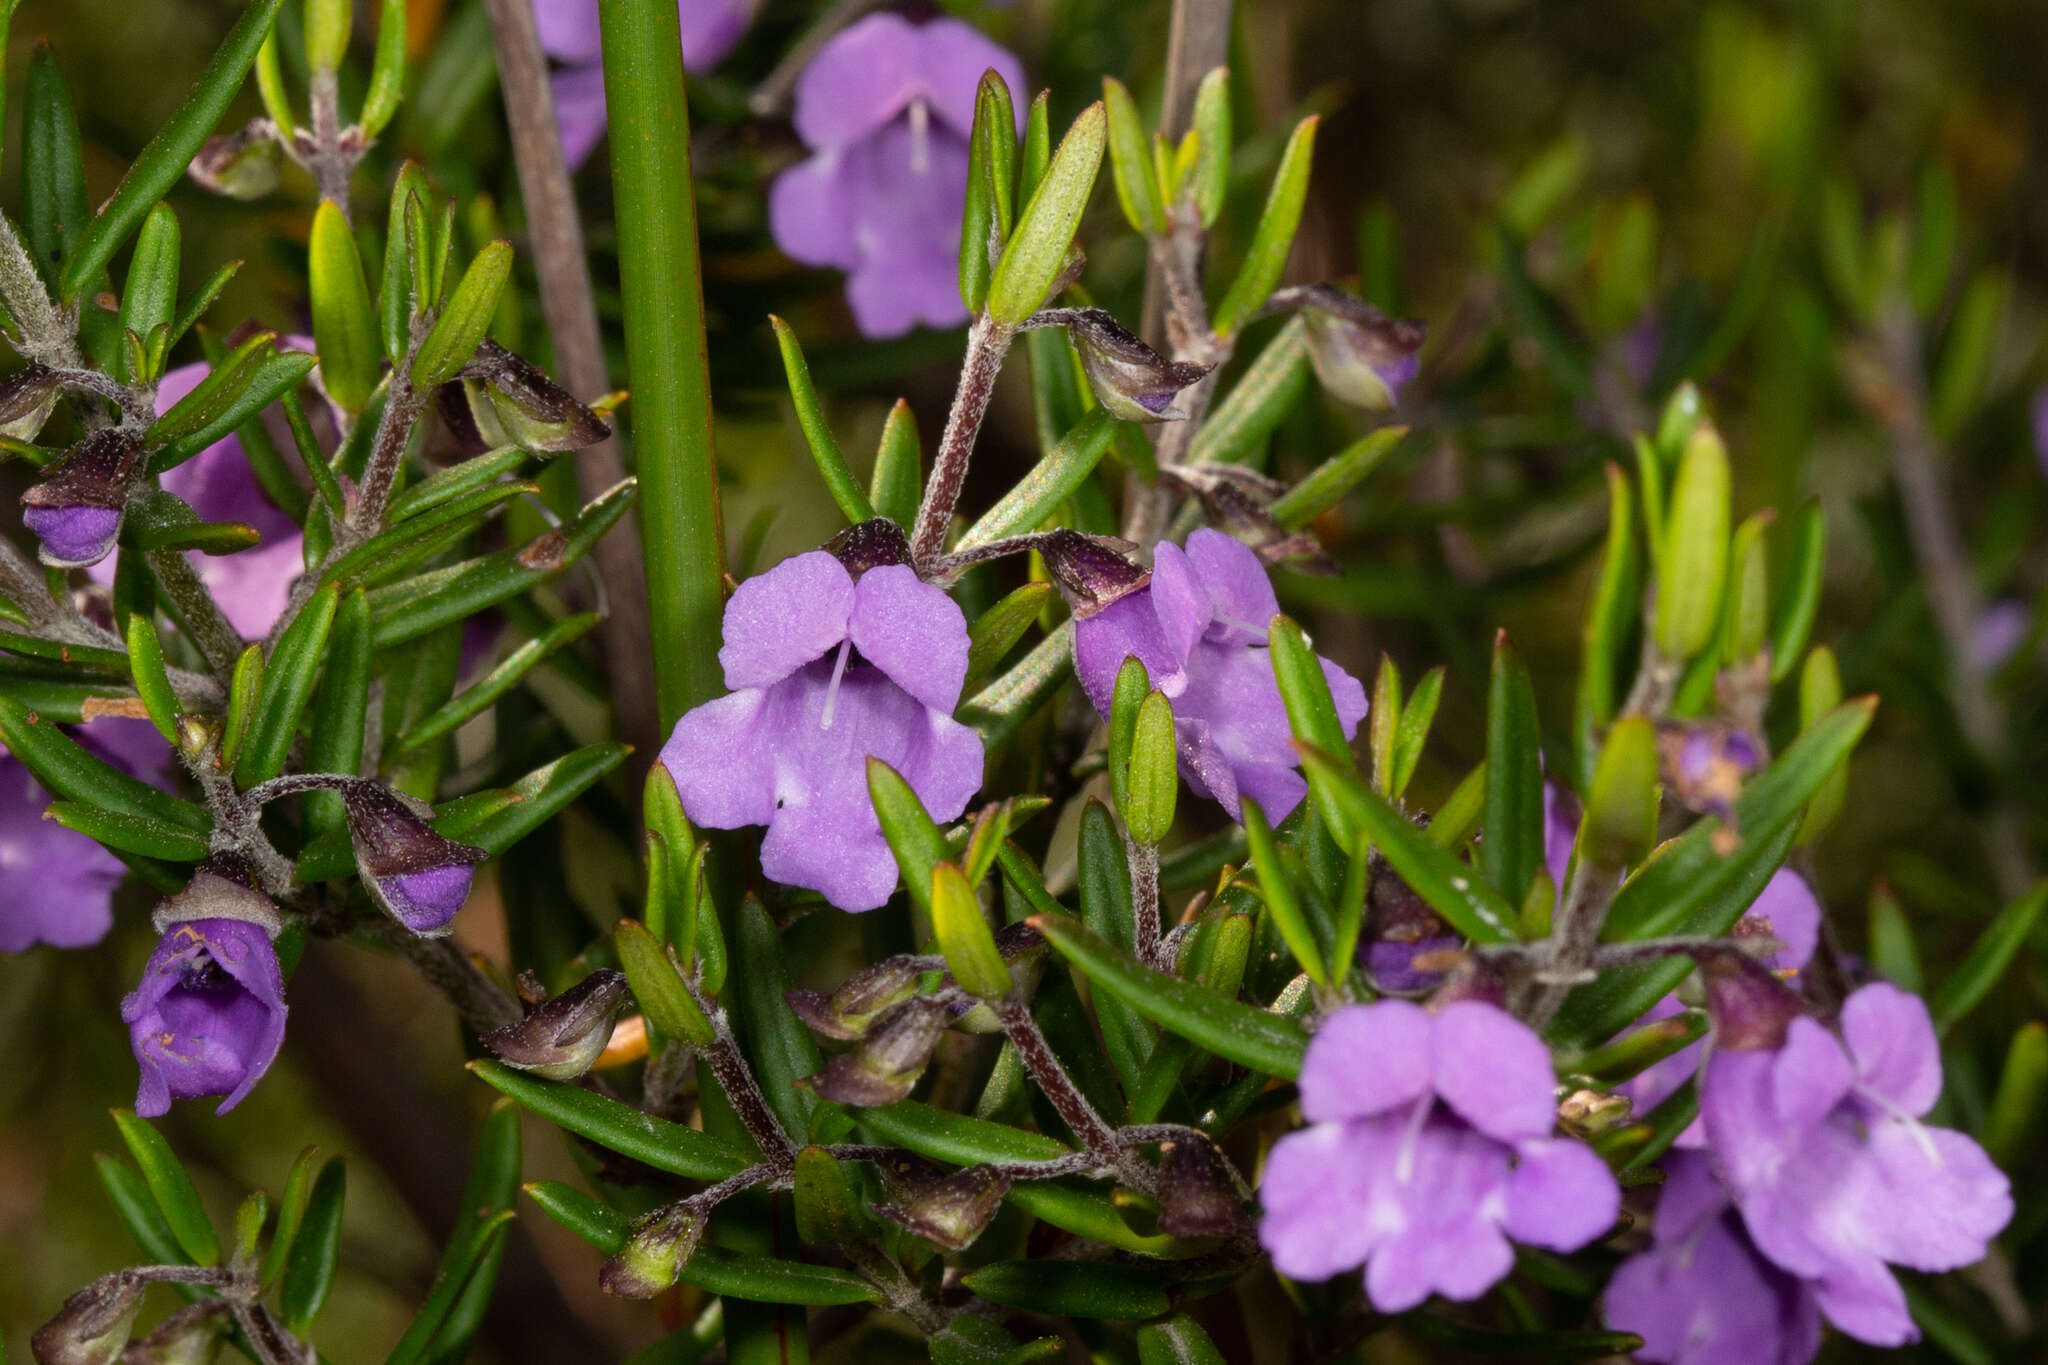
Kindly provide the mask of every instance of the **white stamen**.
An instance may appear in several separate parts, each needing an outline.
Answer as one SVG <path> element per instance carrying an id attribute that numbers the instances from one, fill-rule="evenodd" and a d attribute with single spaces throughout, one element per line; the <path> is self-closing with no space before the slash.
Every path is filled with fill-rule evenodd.
<path id="1" fill-rule="evenodd" d="M 1855 1088 L 1858 1096 L 1882 1111 L 1890 1118 L 1904 1125 L 1931 1164 L 1937 1168 L 1945 1165 L 1938 1150 L 1922 1121 L 1885 1096 L 1868 1087 L 1859 1085 Z"/>
<path id="2" fill-rule="evenodd" d="M 917 98 L 909 107 L 911 134 L 911 156 L 910 169 L 912 174 L 921 176 L 928 173 L 930 167 L 929 132 L 930 115 L 927 101 Z"/>
<path id="3" fill-rule="evenodd" d="M 820 729 L 829 730 L 833 724 L 838 691 L 847 666 L 851 648 L 850 636 L 841 642 L 837 653 L 825 703 L 821 715 Z"/>
<path id="4" fill-rule="evenodd" d="M 1431 1093 L 1425 1093 L 1417 1101 L 1411 1113 L 1404 1133 L 1396 1167 L 1396 1180 L 1402 1184 L 1407 1184 L 1413 1173 L 1415 1154 L 1422 1128 L 1433 1106 L 1435 1096 Z"/>

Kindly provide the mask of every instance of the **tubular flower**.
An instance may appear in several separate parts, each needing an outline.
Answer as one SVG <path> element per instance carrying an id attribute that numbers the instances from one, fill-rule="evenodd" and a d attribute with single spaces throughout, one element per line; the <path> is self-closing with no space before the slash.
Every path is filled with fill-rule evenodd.
<path id="1" fill-rule="evenodd" d="M 1292 747 L 1293 737 L 1266 644 L 1268 628 L 1279 607 L 1264 567 L 1252 551 L 1224 533 L 1204 528 L 1190 534 L 1185 550 L 1166 541 L 1158 545 L 1151 583 L 1076 623 L 1075 668 L 1099 713 L 1109 715 L 1117 672 L 1127 656 L 1143 662 L 1152 685 L 1172 699 L 1181 772 L 1198 794 L 1215 798 L 1234 819 L 1240 817 L 1240 796 L 1251 796 L 1276 823 L 1299 803 L 1307 789 Z M 1353 734 L 1368 709 L 1364 688 L 1357 679 L 1326 659 L 1321 664 L 1346 735 Z"/>
<path id="2" fill-rule="evenodd" d="M 1605 1233 L 1619 1211 L 1619 1187 L 1603 1161 L 1581 1142 L 1552 1138 L 1556 1114 L 1551 1056 L 1534 1033 L 1502 1010 L 1474 999 L 1450 1004 L 1434 1015 L 1408 1001 L 1384 1000 L 1332 1014 L 1310 1044 L 1300 1079 L 1302 1112 L 1312 1125 L 1274 1145 L 1261 1190 L 1260 1238 L 1282 1275 L 1319 1280 L 1363 1265 L 1366 1293 L 1380 1312 L 1404 1312 L 1436 1293 L 1455 1300 L 1474 1300 L 1508 1273 L 1515 1259 L 1510 1240 L 1573 1251 Z"/>
<path id="3" fill-rule="evenodd" d="M 805 264 L 836 267 L 848 272 L 847 299 L 860 331 L 871 338 L 899 335 L 919 324 L 950 327 L 967 319 L 957 286 L 957 259 L 977 85 L 984 71 L 993 67 L 1014 90 L 1023 89 L 1023 70 L 1015 57 L 963 22 L 943 17 L 921 25 L 881 12 L 855 22 L 830 40 L 805 70 L 795 91 L 794 127 L 814 155 L 780 175 L 769 192 L 770 231 L 785 253 Z"/>
<path id="4" fill-rule="evenodd" d="M 1960 1133 L 1922 1123 L 1943 1087 L 1941 1060 L 1930 1016 L 1921 999 L 1883 982 L 1864 986 L 1844 1002 L 1837 1035 L 1803 1014 L 1776 1030 L 1754 1028 L 1748 1001 L 1734 1008 L 1709 979 L 1717 1046 L 1702 1076 L 1702 1120 L 1715 1167 L 1757 1248 L 1778 1268 L 1812 1283 L 1821 1313 L 1850 1337 L 1888 1347 L 1918 1338 L 1891 1263 L 1922 1271 L 1950 1270 L 1978 1261 L 2014 1212 L 2009 1182 L 1974 1141 Z M 1788 994 L 1765 976 L 1749 984 Z"/>
<path id="5" fill-rule="evenodd" d="M 532 0 L 542 51 L 560 63 L 550 80 L 558 132 L 567 164 L 572 170 L 582 165 L 605 132 L 608 120 L 604 89 L 598 0 Z M 679 0 L 680 48 L 686 70 L 707 71 L 719 64 L 753 24 L 762 0 Z"/>
<path id="6" fill-rule="evenodd" d="M 867 786 L 867 759 L 876 758 L 898 771 L 938 821 L 957 817 L 981 782 L 982 746 L 974 732 L 950 717 L 966 674 L 968 643 L 964 617 L 952 600 L 901 564 L 884 564 L 854 576 L 831 552 L 814 551 L 796 556 L 741 584 L 727 604 L 720 658 L 730 695 L 699 706 L 681 718 L 660 754 L 692 822 L 714 828 L 767 825 L 761 851 L 763 871 L 779 883 L 815 889 L 844 911 L 864 911 L 884 905 L 896 883 L 897 870 L 873 809 Z"/>
<path id="7" fill-rule="evenodd" d="M 1652 1248 L 1623 1262 L 1609 1283 L 1604 1300 L 1608 1325 L 1643 1338 L 1636 1357 L 1666 1365 L 1804 1365 L 1817 1353 L 1821 1336 L 1820 1313 L 1813 1285 L 1777 1267 L 1758 1250 L 1703 1153 L 1679 1152 L 1666 1157 Z"/>
<path id="8" fill-rule="evenodd" d="M 269 900 L 230 870 L 211 862 L 200 867 L 187 889 L 164 902 L 156 912 L 162 937 L 144 969 L 142 980 L 120 1007 L 140 1070 L 135 1112 L 149 1118 L 167 1113 L 172 1099 L 224 1094 L 217 1112 L 226 1113 L 252 1090 L 276 1057 L 284 1035 L 286 1016 L 282 972 L 272 940 L 278 921 Z"/>

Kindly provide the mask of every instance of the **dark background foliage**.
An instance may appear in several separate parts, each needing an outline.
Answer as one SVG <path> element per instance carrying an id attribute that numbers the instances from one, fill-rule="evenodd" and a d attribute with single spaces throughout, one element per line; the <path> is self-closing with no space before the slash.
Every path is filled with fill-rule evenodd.
<path id="1" fill-rule="evenodd" d="M 1837 647 L 1848 692 L 1880 691 L 1886 703 L 1855 761 L 1845 816 L 1817 849 L 1818 887 L 1855 952 L 1874 897 L 1896 897 L 1922 956 L 1879 965 L 1936 983 L 2001 901 L 1984 831 L 2003 812 L 2043 855 L 2043 466 L 2032 450 L 2027 404 L 2048 373 L 2040 353 L 2048 279 L 2048 8 L 2018 0 L 1252 0 L 1239 6 L 1239 130 L 1256 133 L 1223 233 L 1241 244 L 1284 129 L 1303 111 L 1324 113 L 1309 213 L 1289 279 L 1359 275 L 1369 296 L 1431 326 L 1422 379 L 1404 399 L 1420 435 L 1324 528 L 1346 576 L 1283 582 L 1283 599 L 1314 613 L 1320 647 L 1363 675 L 1385 649 L 1412 675 L 1450 663 L 1445 718 L 1417 790 L 1426 806 L 1479 755 L 1486 644 L 1505 625 L 1531 660 L 1556 762 L 1566 762 L 1579 624 L 1606 505 L 1601 473 L 1683 373 L 1701 380 L 1736 462 L 1738 513 L 1820 499 L 1832 533 L 1819 640 Z M 277 1184 L 301 1142 L 352 1155 L 344 1265 L 324 1338 L 337 1361 L 380 1356 L 424 1288 L 486 1095 L 463 1071 L 449 1011 L 388 959 L 339 949 L 313 957 L 293 984 L 291 1041 L 270 1080 L 225 1120 L 184 1105 L 167 1129 L 222 1210 L 242 1187 Z M 744 97 L 809 18 L 811 5 L 772 0 L 760 25 L 719 71 L 694 82 L 715 388 L 736 573 L 815 543 L 835 524 L 790 419 L 766 314 L 795 322 L 850 450 L 870 449 L 890 401 L 907 395 L 928 441 L 942 422 L 960 338 L 931 333 L 866 345 L 851 332 L 834 277 L 793 266 L 765 237 L 762 184 L 798 151 L 785 123 L 748 118 Z M 92 1153 L 115 1140 L 105 1109 L 131 1100 L 132 1068 L 115 1010 L 150 943 L 139 900 L 100 948 L 0 961 L 0 1332 L 15 1355 L 64 1293 L 129 1255 L 92 1174 Z M 1889 236 L 1908 270 L 1949 207 L 1954 235 L 1916 324 L 1941 424 L 1941 461 L 1984 598 L 2021 604 L 2026 639 L 1990 676 L 2000 746 L 1972 753 L 1950 702 L 1950 678 L 1894 490 L 1882 400 L 1863 377 L 1868 327 L 1846 296 L 1883 265 Z M 18 92 L 36 35 L 47 35 L 75 89 L 96 196 L 176 102 L 239 7 L 216 0 L 27 0 L 16 18 L 7 81 Z M 480 0 L 415 0 L 415 79 L 390 148 L 423 158 L 462 201 L 471 244 L 520 225 Z M 555 964 L 616 913 L 633 873 L 602 796 L 572 811 L 502 866 L 500 914 L 469 912 L 463 932 Z M 593 1252 L 533 1218 L 523 1220 L 479 1358 L 526 1362 L 613 1358 L 657 1326 L 595 1293 Z M 1063 123 L 1112 72 L 1155 101 L 1168 12 L 1164 0 L 1035 0 L 999 10 L 952 2 L 1018 51 Z M 191 273 L 239 255 L 250 263 L 212 317 L 300 326 L 305 182 L 252 207 L 178 190 Z M 1948 1048 L 1949 1103 L 1976 1127 L 2015 1027 L 2042 1013 L 2048 946 L 2030 952 Z M 1033 458 L 1028 390 L 1003 392 L 976 477 L 992 488 Z M 1278 434 L 1277 468 L 1302 471 L 1354 435 L 1345 411 L 1312 404 Z M 2006 1241 L 2034 1248 L 1986 1279 L 2011 1308 L 2048 1301 L 2037 1195 Z M 1099 301 L 1135 319 L 1144 261 L 1117 223 L 1085 279 Z M 501 711 L 496 743 L 507 755 L 556 752 L 576 706 Z M 617 318 L 603 152 L 582 175 L 604 309 Z M 569 1171 L 558 1137 L 529 1123 L 529 1175 Z M 500 324 L 545 354 L 531 297 Z M 2037 1145 L 2014 1181 L 2025 1192 L 2045 1175 Z M 571 662 L 559 674 L 572 693 L 599 681 Z M 8 100 L 7 159 L 16 162 L 19 99 Z"/>

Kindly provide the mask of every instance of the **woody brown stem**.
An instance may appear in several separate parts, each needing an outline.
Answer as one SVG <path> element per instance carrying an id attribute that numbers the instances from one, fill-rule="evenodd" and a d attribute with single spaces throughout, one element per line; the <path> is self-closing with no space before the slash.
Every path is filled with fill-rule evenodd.
<path id="1" fill-rule="evenodd" d="M 1014 329 L 983 316 L 972 323 L 958 387 L 915 521 L 911 541 L 912 564 L 922 578 L 939 574 L 946 532 L 964 485 L 978 432 L 989 405 L 1000 370 L 1015 334 Z"/>

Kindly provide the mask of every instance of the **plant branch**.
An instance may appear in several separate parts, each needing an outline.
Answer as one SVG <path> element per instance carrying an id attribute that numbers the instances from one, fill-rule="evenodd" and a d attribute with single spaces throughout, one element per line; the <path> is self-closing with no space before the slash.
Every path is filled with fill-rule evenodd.
<path id="1" fill-rule="evenodd" d="M 244 648 L 244 642 L 181 551 L 169 548 L 145 551 L 145 559 L 200 653 L 223 686 L 230 685 L 235 666 Z"/>
<path id="2" fill-rule="evenodd" d="M 982 315 L 971 324 L 958 386 L 916 517 L 910 544 L 913 564 L 921 577 L 929 578 L 940 572 L 945 536 L 965 482 L 977 436 L 1015 330 Z"/>
<path id="3" fill-rule="evenodd" d="M 1141 1189 L 1151 1188 L 1150 1171 L 1140 1162 L 1129 1159 L 1115 1132 L 1075 1085 L 1053 1051 L 1024 1002 L 1013 995 L 992 1003 L 998 1019 L 1028 1072 L 1092 1159 L 1092 1169 L 1114 1173 L 1126 1183 Z"/>

